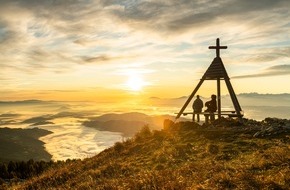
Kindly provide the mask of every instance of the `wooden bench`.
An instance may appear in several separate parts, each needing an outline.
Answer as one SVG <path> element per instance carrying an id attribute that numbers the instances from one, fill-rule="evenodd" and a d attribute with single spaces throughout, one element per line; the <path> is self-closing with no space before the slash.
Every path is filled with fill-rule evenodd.
<path id="1" fill-rule="evenodd" d="M 212 112 L 214 113 L 206 112 L 202 112 L 200 113 L 194 113 L 197 114 L 204 115 L 205 117 L 205 121 L 206 125 L 209 121 L 209 117 L 211 116 L 211 120 L 214 120 L 215 119 L 215 115 L 220 115 L 218 114 L 218 112 Z M 221 115 L 225 115 L 229 117 L 243 117 L 243 116 L 242 112 L 241 114 L 237 114 L 236 111 L 221 111 L 221 112 L 220 116 Z M 181 114 L 184 116 L 185 116 L 189 114 L 195 114 L 192 112 L 185 112 Z"/>

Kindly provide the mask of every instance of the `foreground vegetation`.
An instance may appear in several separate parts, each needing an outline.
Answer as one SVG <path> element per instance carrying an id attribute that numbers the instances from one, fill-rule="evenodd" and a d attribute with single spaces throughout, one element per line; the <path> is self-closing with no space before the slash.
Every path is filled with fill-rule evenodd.
<path id="1" fill-rule="evenodd" d="M 52 167 L 41 174 L 24 181 L 11 184 L 2 184 L 2 188 L 9 189 L 290 189 L 290 132 L 285 128 L 281 130 L 272 130 L 270 134 L 265 132 L 265 128 L 272 124 L 273 120 L 267 120 L 260 122 L 245 120 L 243 125 L 234 120 L 220 119 L 212 124 L 203 126 L 190 122 L 173 123 L 167 120 L 162 131 L 152 131 L 146 126 L 132 138 L 122 142 L 118 142 L 112 147 L 91 158 L 73 161 Z M 280 120 L 276 127 L 286 124 L 290 120 Z"/>

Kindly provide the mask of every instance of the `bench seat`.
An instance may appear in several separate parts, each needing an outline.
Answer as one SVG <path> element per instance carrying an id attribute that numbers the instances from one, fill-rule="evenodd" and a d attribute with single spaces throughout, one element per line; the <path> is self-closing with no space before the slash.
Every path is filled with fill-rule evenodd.
<path id="1" fill-rule="evenodd" d="M 237 114 L 236 111 L 223 111 L 222 110 L 221 115 L 226 115 L 230 117 L 238 117 L 243 116 L 242 112 L 241 114 Z M 206 112 L 202 112 L 198 114 L 205 115 L 212 115 L 210 114 L 215 115 L 219 115 L 218 112 L 212 112 L 214 113 Z M 193 114 L 193 112 L 185 112 L 181 115 L 185 116 L 189 114 Z"/>

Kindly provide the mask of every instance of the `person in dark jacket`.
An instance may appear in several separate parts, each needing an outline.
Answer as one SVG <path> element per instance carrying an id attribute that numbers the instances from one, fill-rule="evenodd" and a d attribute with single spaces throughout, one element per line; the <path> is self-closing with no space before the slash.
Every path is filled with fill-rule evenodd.
<path id="1" fill-rule="evenodd" d="M 217 106 L 216 95 L 211 95 L 211 100 L 206 102 L 205 105 L 207 108 L 205 111 L 205 112 L 209 112 L 210 118 L 211 122 L 212 121 L 216 118 L 214 118 L 214 114 L 213 113 L 217 111 Z"/>
<path id="2" fill-rule="evenodd" d="M 203 105 L 203 101 L 201 100 L 199 95 L 197 95 L 196 98 L 196 100 L 194 101 L 192 106 L 193 110 L 193 116 L 192 120 L 195 121 L 195 113 L 197 116 L 197 122 L 201 121 L 200 120 L 200 114 L 202 111 Z"/>

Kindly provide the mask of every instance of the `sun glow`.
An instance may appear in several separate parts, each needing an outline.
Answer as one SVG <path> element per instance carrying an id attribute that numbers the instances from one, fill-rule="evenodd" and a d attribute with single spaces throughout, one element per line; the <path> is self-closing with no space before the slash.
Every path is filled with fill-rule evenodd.
<path id="1" fill-rule="evenodd" d="M 136 92 L 141 91 L 146 84 L 141 76 L 140 76 L 136 74 L 130 74 L 130 75 L 125 85 L 128 90 Z"/>

